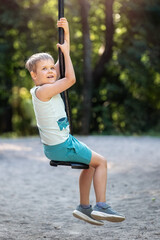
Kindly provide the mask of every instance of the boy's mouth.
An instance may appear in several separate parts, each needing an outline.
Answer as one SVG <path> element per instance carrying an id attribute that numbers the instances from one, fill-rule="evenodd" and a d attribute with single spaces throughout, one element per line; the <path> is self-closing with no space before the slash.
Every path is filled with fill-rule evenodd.
<path id="1" fill-rule="evenodd" d="M 46 77 L 48 78 L 54 78 L 54 76 L 52 75 L 50 76 Z"/>

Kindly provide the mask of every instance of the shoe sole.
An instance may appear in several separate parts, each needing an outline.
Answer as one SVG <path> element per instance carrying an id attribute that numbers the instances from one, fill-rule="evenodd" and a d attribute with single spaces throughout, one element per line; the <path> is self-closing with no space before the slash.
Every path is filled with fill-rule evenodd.
<path id="1" fill-rule="evenodd" d="M 96 220 L 92 219 L 86 215 L 81 212 L 77 210 L 74 210 L 73 212 L 73 216 L 81 220 L 83 220 L 91 224 L 96 225 L 98 225 L 101 226 L 105 224 L 102 222 L 100 222 L 95 219 Z"/>
<path id="2" fill-rule="evenodd" d="M 112 215 L 108 214 L 98 211 L 92 211 L 91 215 L 94 219 L 99 220 L 106 220 L 112 222 L 121 222 L 125 220 L 125 217 L 117 215 Z"/>

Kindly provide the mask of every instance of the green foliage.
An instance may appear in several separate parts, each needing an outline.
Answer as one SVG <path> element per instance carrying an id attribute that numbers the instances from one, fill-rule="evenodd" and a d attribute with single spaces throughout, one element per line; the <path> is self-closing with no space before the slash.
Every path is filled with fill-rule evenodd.
<path id="1" fill-rule="evenodd" d="M 126 0 L 114 0 L 114 42 L 112 60 L 107 64 L 103 78 L 99 79 L 100 83 L 99 88 L 94 89 L 92 100 L 92 118 L 90 131 L 93 133 L 122 134 L 130 134 L 128 133 L 140 134 L 150 132 L 160 132 L 160 126 L 159 122 L 160 116 L 160 74 L 159 70 L 160 62 L 160 35 L 158 31 L 160 24 L 160 5 L 158 0 L 134 0 L 130 1 Z M 12 131 L 25 135 L 36 133 L 36 125 L 31 102 L 31 97 L 29 91 L 33 84 L 28 73 L 24 68 L 26 59 L 33 53 L 44 51 L 51 53 L 57 61 L 57 51 L 56 44 L 58 39 L 56 26 L 57 16 L 57 0 L 0 0 L 0 22 L 1 26 L 0 37 L 0 116 L 1 121 L 0 132 Z M 74 133 L 78 133 L 81 125 L 82 106 L 83 68 L 83 51 L 81 25 L 80 21 L 79 8 L 77 1 L 71 0 L 65 0 L 65 15 L 70 23 L 71 43 L 71 55 L 77 78 L 77 84 L 71 88 L 69 95 L 72 109 Z M 90 27 L 90 35 L 92 43 L 92 65 L 93 69 L 104 50 L 105 42 L 105 13 L 104 0 L 97 0 L 93 1 L 89 0 L 90 6 L 90 13 L 89 17 Z"/>

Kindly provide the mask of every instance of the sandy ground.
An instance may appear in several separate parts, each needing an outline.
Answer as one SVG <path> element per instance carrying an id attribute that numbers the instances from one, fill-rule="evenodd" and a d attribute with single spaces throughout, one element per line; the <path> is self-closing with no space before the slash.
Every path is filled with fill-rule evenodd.
<path id="1" fill-rule="evenodd" d="M 42 146 L 38 137 L 30 138 L 8 139 L 0 139 L 0 240 L 36 240 L 40 239 L 55 240 L 80 240 L 98 240 L 102 239 L 113 240 L 123 240 L 146 239 L 151 240 L 160 239 L 160 138 L 144 137 L 90 136 L 88 137 L 77 137 L 93 149 L 103 155 L 108 159 L 108 167 L 107 201 L 113 208 L 126 216 L 126 220 L 121 223 L 113 223 L 105 221 L 104 226 L 94 226 L 79 220 L 72 216 L 72 212 L 79 203 L 78 179 L 80 170 L 73 170 L 69 167 L 50 167 L 49 162 L 43 154 Z M 90 202 L 93 206 L 95 203 L 94 192 L 92 186 Z"/>

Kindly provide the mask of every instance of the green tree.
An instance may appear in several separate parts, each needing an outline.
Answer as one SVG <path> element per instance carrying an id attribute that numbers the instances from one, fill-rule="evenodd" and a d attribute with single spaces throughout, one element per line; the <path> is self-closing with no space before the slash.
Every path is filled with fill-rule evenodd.
<path id="1" fill-rule="evenodd" d="M 41 51 L 55 52 L 55 46 L 53 46 L 53 42 L 57 42 L 57 37 L 55 28 L 53 28 L 53 24 L 56 25 L 56 16 L 53 17 L 45 10 L 51 5 L 54 12 L 54 4 L 41 0 L 37 1 L 27 0 L 24 1 L 8 0 L 0 4 L 0 21 L 1 25 L 0 46 L 1 51 L 0 60 L 0 67 L 1 71 L 0 76 L 0 96 L 1 104 L 0 111 L 1 123 L 0 132 L 6 132 L 14 130 L 27 135 L 31 130 L 30 126 L 33 121 L 31 114 L 26 115 L 24 106 L 27 106 L 28 100 L 24 95 L 25 92 L 27 97 L 28 95 L 27 91 L 33 86 L 28 73 L 28 76 L 24 68 L 26 59 L 33 53 Z M 26 91 L 22 91 L 24 87 Z"/>
<path id="2" fill-rule="evenodd" d="M 17 16 L 17 12 L 21 11 L 16 1 L 6 0 L 5 3 L 1 0 L 0 3 L 0 22 L 1 26 L 0 37 L 0 52 L 1 50 L 0 59 L 0 100 L 1 104 L 0 111 L 0 120 L 1 118 L 0 131 L 3 132 L 8 131 L 12 131 L 12 109 L 11 105 L 9 101 L 12 93 L 12 77 L 14 69 L 13 67 L 12 60 L 11 60 L 14 52 L 14 48 L 13 44 L 15 39 L 15 37 L 17 34 L 16 28 L 18 27 L 19 23 L 19 16 Z"/>
<path id="3" fill-rule="evenodd" d="M 74 128 L 74 133 L 80 133 L 81 128 L 83 134 L 87 134 L 91 132 L 112 134 L 113 133 L 140 133 L 150 131 L 148 130 L 160 131 L 160 126 L 159 122 L 160 114 L 160 101 L 159 97 L 160 87 L 160 74 L 159 70 L 160 58 L 160 35 L 158 31 L 160 23 L 160 5 L 158 0 L 135 0 L 131 1 L 125 0 L 65 0 L 65 15 L 68 19 L 70 23 L 71 43 L 71 55 L 75 70 L 77 79 L 76 85 L 69 90 L 69 94 L 72 111 L 72 116 Z M 33 84 L 29 75 L 24 68 L 26 59 L 33 53 L 45 51 L 51 53 L 57 61 L 57 30 L 56 26 L 57 16 L 57 0 L 8 0 L 4 1 L 0 0 L 0 22 L 1 26 L 0 37 L 0 99 L 1 103 L 0 108 L 0 132 L 15 131 L 21 134 L 35 133 L 35 123 L 31 106 L 31 97 L 29 91 Z"/>
<path id="4" fill-rule="evenodd" d="M 155 34 L 160 24 L 160 8 L 159 1 L 156 0 L 152 1 L 145 0 L 137 1 L 135 0 L 130 2 L 126 1 L 121 1 L 120 15 L 121 19 L 119 25 L 123 31 L 121 35 L 121 42 L 118 42 L 118 61 L 120 68 L 120 74 L 119 79 L 124 84 L 127 94 L 123 102 L 125 125 L 124 129 L 133 132 L 145 132 L 152 128 L 158 131 L 160 112 L 160 102 L 159 98 L 160 86 L 159 76 L 160 52 L 160 48 L 159 44 L 160 38 L 160 34 Z"/>

